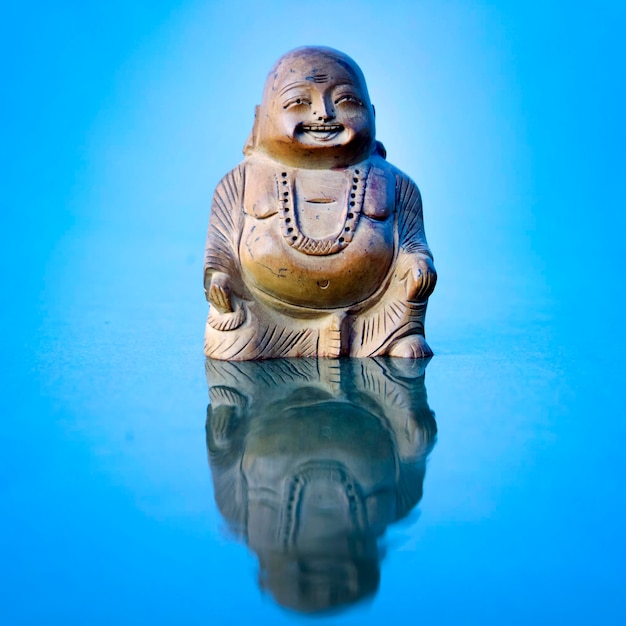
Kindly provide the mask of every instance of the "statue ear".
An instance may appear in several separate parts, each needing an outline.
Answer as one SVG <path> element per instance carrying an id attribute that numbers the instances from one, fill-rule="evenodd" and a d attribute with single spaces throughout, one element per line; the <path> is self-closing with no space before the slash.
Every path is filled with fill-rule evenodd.
<path id="1" fill-rule="evenodd" d="M 256 147 L 257 140 L 257 136 L 259 112 L 260 106 L 256 104 L 255 108 L 254 119 L 253 127 L 250 134 L 247 139 L 243 149 L 244 156 L 250 156 L 254 151 Z"/>

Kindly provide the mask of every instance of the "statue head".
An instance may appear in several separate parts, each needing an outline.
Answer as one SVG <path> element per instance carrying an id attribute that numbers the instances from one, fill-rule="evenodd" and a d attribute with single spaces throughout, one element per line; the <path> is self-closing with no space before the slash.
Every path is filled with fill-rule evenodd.
<path id="1" fill-rule="evenodd" d="M 245 150 L 246 155 L 259 150 L 274 159 L 291 166 L 315 169 L 350 166 L 367 158 L 376 148 L 374 110 L 370 101 L 364 77 L 360 69 L 350 57 L 334 49 L 325 47 L 302 47 L 289 52 L 279 59 L 267 77 L 261 105 L 257 108 L 254 128 Z"/>

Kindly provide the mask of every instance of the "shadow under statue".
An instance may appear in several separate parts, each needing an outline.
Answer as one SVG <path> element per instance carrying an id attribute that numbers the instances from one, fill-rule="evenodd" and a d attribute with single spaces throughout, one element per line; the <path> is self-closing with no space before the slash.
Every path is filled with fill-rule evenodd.
<path id="1" fill-rule="evenodd" d="M 423 373 L 428 360 L 370 359 L 284 359 L 262 362 L 225 362 L 206 359 L 206 372 L 210 398 L 206 426 L 208 453 L 217 504 L 232 531 L 258 556 L 260 585 L 269 591 L 281 606 L 302 612 L 313 613 L 346 607 L 375 593 L 379 585 L 381 552 L 379 541 L 390 524 L 405 517 L 421 499 L 427 457 L 435 444 L 437 426 L 427 402 Z"/>

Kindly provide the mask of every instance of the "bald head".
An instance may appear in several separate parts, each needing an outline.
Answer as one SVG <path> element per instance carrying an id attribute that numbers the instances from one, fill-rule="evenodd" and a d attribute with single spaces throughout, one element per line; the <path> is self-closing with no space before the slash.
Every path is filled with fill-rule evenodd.
<path id="1" fill-rule="evenodd" d="M 362 72 L 353 60 L 345 54 L 328 47 L 304 47 L 290 51 L 277 61 L 267 78 L 256 122 L 254 147 L 275 159 L 292 166 L 315 169 L 350 166 L 367 158 L 373 150 L 375 142 L 374 112 Z"/>

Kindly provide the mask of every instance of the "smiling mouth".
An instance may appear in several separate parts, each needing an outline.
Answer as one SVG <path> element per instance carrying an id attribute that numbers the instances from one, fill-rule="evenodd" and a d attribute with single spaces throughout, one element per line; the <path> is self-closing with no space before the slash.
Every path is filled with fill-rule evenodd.
<path id="1" fill-rule="evenodd" d="M 334 137 L 339 133 L 344 130 L 344 126 L 340 124 L 299 124 L 299 130 L 318 140 L 326 141 Z"/>

